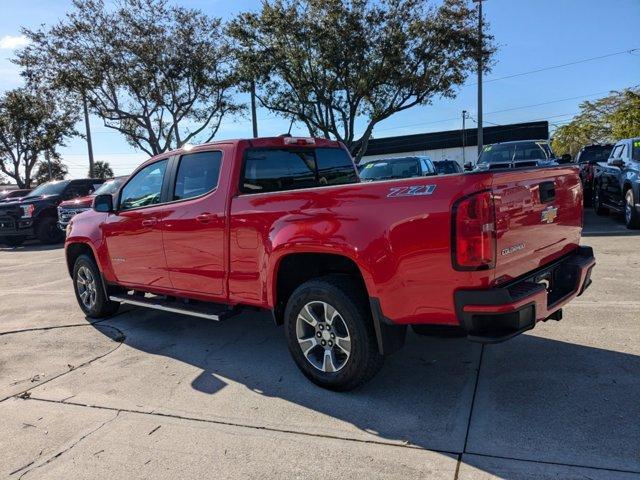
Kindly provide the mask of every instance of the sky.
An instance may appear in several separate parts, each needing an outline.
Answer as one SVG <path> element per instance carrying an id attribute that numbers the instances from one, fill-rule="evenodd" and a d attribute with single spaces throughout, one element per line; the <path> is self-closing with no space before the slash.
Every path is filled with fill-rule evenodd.
<path id="1" fill-rule="evenodd" d="M 498 48 L 493 69 L 484 78 L 484 125 L 548 120 L 553 128 L 570 120 L 579 110 L 580 102 L 605 96 L 609 91 L 640 85 L 640 0 L 486 0 L 483 9 Z M 34 28 L 41 24 L 51 24 L 63 18 L 72 1 L 64 0 L 0 0 L 0 93 L 23 85 L 18 70 L 9 60 L 24 41 L 20 33 L 21 27 Z M 431 105 L 416 107 L 397 114 L 379 124 L 374 131 L 375 138 L 461 128 L 461 112 L 466 109 L 474 120 L 477 116 L 477 94 L 474 74 L 461 89 L 455 99 L 434 98 Z M 109 161 L 116 175 L 128 174 L 148 156 L 127 144 L 119 133 L 105 127 L 98 117 L 91 119 L 95 160 Z M 199 9 L 227 21 L 240 12 L 259 8 L 260 0 L 173 0 L 175 4 Z M 85 177 L 88 167 L 86 143 L 81 139 L 72 139 L 60 151 L 72 178 Z M 251 123 L 248 117 L 224 119 L 216 138 L 251 137 Z M 278 135 L 288 130 L 289 122 L 261 108 L 258 113 L 260 136 Z M 302 125 L 292 128 L 292 134 L 308 135 Z M 540 69 L 547 70 L 509 78 L 501 78 Z M 546 68 L 569 63 L 574 64 L 556 68 Z M 468 121 L 469 127 L 475 127 L 474 121 Z M 595 57 L 605 57 L 582 62 Z"/>

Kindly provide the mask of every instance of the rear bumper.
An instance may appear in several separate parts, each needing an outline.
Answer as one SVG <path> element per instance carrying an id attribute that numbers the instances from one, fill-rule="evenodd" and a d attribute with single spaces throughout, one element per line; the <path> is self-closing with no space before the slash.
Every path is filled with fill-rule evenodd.
<path id="1" fill-rule="evenodd" d="M 550 265 L 546 266 L 502 287 L 484 290 L 460 290 L 455 293 L 456 314 L 460 324 L 471 340 L 487 343 L 501 342 L 533 328 L 537 322 L 549 319 L 561 320 L 562 307 L 574 298 L 582 294 L 591 283 L 591 273 L 596 261 L 591 247 L 581 246 L 573 253 Z"/>

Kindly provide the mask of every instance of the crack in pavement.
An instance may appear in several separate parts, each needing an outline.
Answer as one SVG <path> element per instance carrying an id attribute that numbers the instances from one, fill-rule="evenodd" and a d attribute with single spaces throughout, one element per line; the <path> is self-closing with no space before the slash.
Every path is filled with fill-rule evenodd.
<path id="1" fill-rule="evenodd" d="M 14 475 L 22 471 L 24 472 L 17 478 L 20 480 L 27 474 L 50 463 L 71 450 L 88 437 L 98 431 L 106 425 L 112 422 L 118 418 L 120 411 L 117 411 L 114 417 L 103 422 L 99 426 L 82 436 L 68 447 L 57 453 L 43 462 L 31 468 L 27 468 L 35 463 L 35 460 L 15 471 L 10 473 L 10 475 Z"/>
<path id="2" fill-rule="evenodd" d="M 9 398 L 18 397 L 30 396 L 31 392 L 32 391 L 52 381 L 70 373 L 71 372 L 87 366 L 100 359 L 105 357 L 120 348 L 125 341 L 126 337 L 123 331 L 111 325 L 95 325 L 100 322 L 95 322 L 88 324 L 84 324 L 78 325 L 83 327 L 92 326 L 107 328 L 114 330 L 119 334 L 112 340 L 118 344 L 114 348 L 103 354 L 95 357 L 56 375 L 34 386 L 19 392 L 0 399 L 0 404 Z M 66 328 L 64 327 L 42 327 L 45 329 Z"/>
<path id="3" fill-rule="evenodd" d="M 165 413 L 124 408 L 118 408 L 101 405 L 80 403 L 81 402 L 68 402 L 60 400 L 54 400 L 30 396 L 29 398 L 20 398 L 25 401 L 33 401 L 88 408 L 102 410 L 113 411 L 181 420 L 192 421 L 201 423 L 243 428 L 278 433 L 300 435 L 315 438 L 322 438 L 352 442 L 402 448 L 408 448 L 416 450 L 422 450 L 455 456 L 461 452 L 433 449 L 429 449 L 408 443 L 394 443 L 382 441 L 351 438 L 325 434 L 313 433 L 263 426 L 246 424 L 235 422 L 219 420 L 206 419 L 175 414 Z"/>

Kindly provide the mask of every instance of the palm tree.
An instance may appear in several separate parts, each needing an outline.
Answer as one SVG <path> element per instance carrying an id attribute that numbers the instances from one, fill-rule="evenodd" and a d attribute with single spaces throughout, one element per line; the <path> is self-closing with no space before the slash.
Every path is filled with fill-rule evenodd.
<path id="1" fill-rule="evenodd" d="M 105 179 L 112 178 L 114 174 L 108 162 L 96 161 L 94 165 L 94 178 L 102 179 L 105 180 Z"/>

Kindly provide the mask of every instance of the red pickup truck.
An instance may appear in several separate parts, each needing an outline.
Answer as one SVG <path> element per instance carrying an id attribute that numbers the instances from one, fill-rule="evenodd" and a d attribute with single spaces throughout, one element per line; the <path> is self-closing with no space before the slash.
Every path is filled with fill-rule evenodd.
<path id="1" fill-rule="evenodd" d="M 591 248 L 579 245 L 582 226 L 582 188 L 575 166 L 500 170 L 361 183 L 350 155 L 343 144 L 326 139 L 283 137 L 222 141 L 160 154 L 140 166 L 115 195 L 97 195 L 92 210 L 74 216 L 67 229 L 66 260 L 80 307 L 89 318 L 111 315 L 124 303 L 219 320 L 247 307 L 270 310 L 277 325 L 284 324 L 288 346 L 297 365 L 310 380 L 326 388 L 345 391 L 366 382 L 381 368 L 384 357 L 402 346 L 408 324 L 418 331 L 426 325 L 456 326 L 475 341 L 500 342 L 534 327 L 537 321 L 561 318 L 562 306 L 588 288 L 595 260 Z"/>

